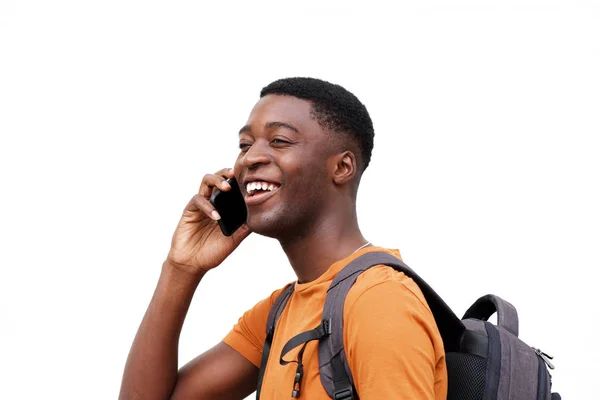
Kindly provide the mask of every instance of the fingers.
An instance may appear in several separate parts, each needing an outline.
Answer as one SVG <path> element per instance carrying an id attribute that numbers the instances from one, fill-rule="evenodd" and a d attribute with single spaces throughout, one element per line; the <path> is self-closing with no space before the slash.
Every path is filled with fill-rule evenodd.
<path id="1" fill-rule="evenodd" d="M 187 205 L 185 210 L 193 213 L 194 214 L 199 211 L 214 220 L 219 220 L 220 216 L 219 214 L 209 200 L 199 194 L 195 194 L 192 198 Z M 194 217 L 193 220 L 197 220 Z"/>
<path id="2" fill-rule="evenodd" d="M 219 189 L 226 192 L 232 188 L 226 180 L 234 177 L 233 169 L 229 168 L 225 168 L 218 171 L 214 174 L 206 174 L 203 178 L 198 193 L 189 201 L 187 209 L 191 211 L 201 211 L 210 218 L 214 220 L 220 220 L 220 215 L 209 201 L 210 197 L 215 190 Z"/>
<path id="3" fill-rule="evenodd" d="M 219 189 L 223 191 L 227 191 L 231 189 L 231 186 L 225 181 L 228 179 L 234 177 L 233 170 L 228 168 L 219 171 L 214 174 L 208 174 L 204 176 L 199 189 L 199 194 L 206 198 L 210 198 L 215 189 Z"/>
<path id="4" fill-rule="evenodd" d="M 233 233 L 232 237 L 235 242 L 235 243 L 239 244 L 240 243 L 252 232 L 246 223 L 245 223 Z"/>

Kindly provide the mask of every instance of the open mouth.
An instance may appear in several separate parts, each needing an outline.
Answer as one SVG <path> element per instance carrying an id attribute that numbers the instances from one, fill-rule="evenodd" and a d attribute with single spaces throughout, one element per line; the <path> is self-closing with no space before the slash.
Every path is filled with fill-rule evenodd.
<path id="1" fill-rule="evenodd" d="M 253 196 L 258 193 L 265 192 L 271 192 L 278 189 L 281 185 L 268 182 L 255 181 L 257 182 L 249 182 L 246 186 L 246 190 L 249 196 Z"/>
<path id="2" fill-rule="evenodd" d="M 253 181 L 246 184 L 246 193 L 245 200 L 247 205 L 253 205 L 261 202 L 271 197 L 280 187 L 280 185 L 275 183 L 262 181 Z"/>

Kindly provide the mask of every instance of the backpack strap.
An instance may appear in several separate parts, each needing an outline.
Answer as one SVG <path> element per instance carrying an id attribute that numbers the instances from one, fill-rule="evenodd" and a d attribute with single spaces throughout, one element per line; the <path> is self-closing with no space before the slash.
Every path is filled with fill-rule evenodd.
<path id="1" fill-rule="evenodd" d="M 291 397 L 296 398 L 300 397 L 301 382 L 303 377 L 303 355 L 307 344 L 311 341 L 316 340 L 320 340 L 331 333 L 329 321 L 322 321 L 322 323 L 317 327 L 311 330 L 300 333 L 289 340 L 284 346 L 281 352 L 280 361 L 280 365 L 286 365 L 293 362 L 297 363 L 297 366 Z M 288 361 L 283 359 L 284 356 L 299 345 L 303 345 L 297 356 L 297 360 L 290 360 Z"/>
<path id="2" fill-rule="evenodd" d="M 518 314 L 516 308 L 509 302 L 495 295 L 488 294 L 478 299 L 466 312 L 463 319 L 473 318 L 477 319 L 486 320 L 497 311 L 498 315 L 498 326 L 500 326 L 507 330 L 517 337 L 519 333 Z"/>
<path id="3" fill-rule="evenodd" d="M 266 337 L 262 352 L 261 365 L 259 371 L 256 395 L 257 400 L 260 398 L 260 394 L 265 371 L 270 351 L 276 324 L 294 290 L 295 285 L 292 283 L 283 290 L 272 305 L 268 316 L 266 329 L 267 329 Z"/>
<path id="4" fill-rule="evenodd" d="M 320 379 L 329 396 L 336 400 L 349 400 L 358 398 L 355 392 L 353 380 L 344 349 L 343 338 L 343 309 L 346 297 L 348 292 L 360 274 L 371 267 L 378 265 L 385 265 L 389 266 L 413 279 L 422 292 L 432 313 L 444 343 L 445 351 L 458 351 L 460 347 L 460 340 L 465 328 L 460 320 L 432 288 L 398 258 L 388 253 L 382 252 L 369 252 L 359 257 L 350 263 L 335 277 L 328 290 L 322 316 L 323 321 L 330 321 L 331 334 L 322 338 L 319 343 L 319 361 Z"/>

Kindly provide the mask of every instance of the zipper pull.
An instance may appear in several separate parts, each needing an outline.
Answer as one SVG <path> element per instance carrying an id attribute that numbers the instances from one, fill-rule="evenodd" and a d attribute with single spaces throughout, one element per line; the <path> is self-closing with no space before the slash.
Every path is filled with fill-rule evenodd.
<path id="1" fill-rule="evenodd" d="M 534 347 L 535 348 L 533 348 L 535 352 L 544 362 L 549 368 L 553 370 L 555 368 L 551 361 L 554 357 L 544 352 L 539 349 Z"/>
<path id="2" fill-rule="evenodd" d="M 298 363 L 298 364 L 294 380 L 294 384 L 292 393 L 291 397 L 294 398 L 299 398 L 300 396 L 300 387 L 303 375 L 303 365 L 302 363 Z"/>

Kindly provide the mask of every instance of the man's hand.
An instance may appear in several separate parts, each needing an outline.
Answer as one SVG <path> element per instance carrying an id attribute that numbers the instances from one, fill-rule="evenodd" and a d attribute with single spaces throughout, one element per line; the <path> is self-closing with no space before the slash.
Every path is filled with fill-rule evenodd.
<path id="1" fill-rule="evenodd" d="M 230 169 L 224 169 L 214 174 L 205 175 L 198 192 L 187 205 L 172 239 L 171 249 L 163 266 L 157 287 L 132 345 L 125 368 L 119 399 L 123 400 L 136 399 L 154 400 L 199 398 L 240 399 L 250 394 L 256 386 L 258 370 L 252 363 L 224 343 L 220 343 L 191 362 L 178 375 L 178 343 L 183 323 L 196 289 L 205 272 L 217 266 L 251 233 L 245 224 L 229 237 L 223 235 L 217 223 L 219 217 L 209 200 L 213 192 L 218 189 L 226 191 L 231 189 L 225 180 L 234 176 Z"/>
<path id="2" fill-rule="evenodd" d="M 223 235 L 217 221 L 221 217 L 209 201 L 211 195 L 218 189 L 225 191 L 232 189 L 225 179 L 234 177 L 233 169 L 223 169 L 213 174 L 208 174 L 204 176 L 198 192 L 186 206 L 172 239 L 171 248 L 167 260 L 172 266 L 188 271 L 195 275 L 200 275 L 219 265 L 251 232 L 245 223 L 232 235 L 228 237 Z"/>

